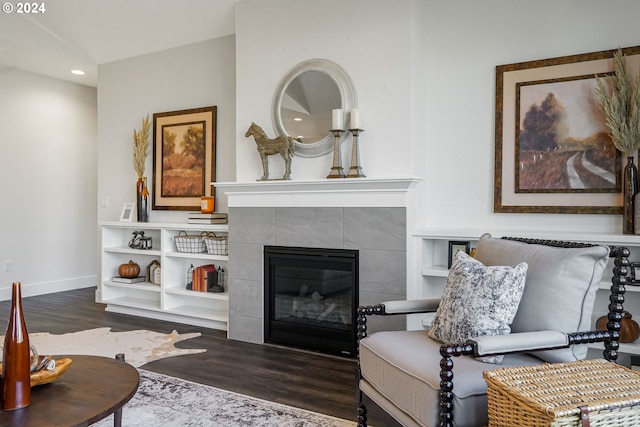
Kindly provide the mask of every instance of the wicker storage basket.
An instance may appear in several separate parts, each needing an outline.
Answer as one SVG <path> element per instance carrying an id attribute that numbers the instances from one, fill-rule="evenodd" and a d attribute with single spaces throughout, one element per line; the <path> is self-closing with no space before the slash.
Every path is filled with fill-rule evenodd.
<path id="1" fill-rule="evenodd" d="M 516 426 L 520 427 L 541 426 L 551 426 L 555 427 L 574 426 L 608 427 L 615 426 L 640 426 L 640 373 L 628 369 L 602 359 L 502 369 L 484 372 L 484 377 L 488 385 L 488 400 L 489 426 Z"/>
<path id="2" fill-rule="evenodd" d="M 200 253 L 205 251 L 205 244 L 203 241 L 203 235 L 189 235 L 184 231 L 180 231 L 174 238 L 176 246 L 178 252 L 191 253 Z"/>
<path id="3" fill-rule="evenodd" d="M 209 232 L 202 238 L 206 246 L 208 254 L 221 255 L 228 255 L 228 236 L 219 236 L 212 232 Z"/>

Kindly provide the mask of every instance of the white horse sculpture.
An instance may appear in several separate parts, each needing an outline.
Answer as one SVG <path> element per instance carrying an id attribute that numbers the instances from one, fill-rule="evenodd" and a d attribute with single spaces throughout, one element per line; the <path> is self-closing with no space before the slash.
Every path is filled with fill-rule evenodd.
<path id="1" fill-rule="evenodd" d="M 291 137 L 280 136 L 273 139 L 269 139 L 261 127 L 252 122 L 245 135 L 246 138 L 253 136 L 257 145 L 257 149 L 261 158 L 263 169 L 263 176 L 258 180 L 269 180 L 269 173 L 267 156 L 270 155 L 280 154 L 285 163 L 285 171 L 282 179 L 289 180 L 291 171 L 291 162 L 295 149 L 294 141 L 298 139 Z"/>

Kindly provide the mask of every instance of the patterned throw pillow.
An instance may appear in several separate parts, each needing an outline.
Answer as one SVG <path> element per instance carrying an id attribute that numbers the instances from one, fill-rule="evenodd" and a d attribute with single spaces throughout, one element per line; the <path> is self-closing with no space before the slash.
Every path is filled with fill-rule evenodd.
<path id="1" fill-rule="evenodd" d="M 521 263 L 515 266 L 492 266 L 488 267 L 461 251 L 457 251 L 445 285 L 439 307 L 429 330 L 429 335 L 434 339 L 447 344 L 462 343 L 471 338 L 490 335 L 505 335 L 510 333 L 510 326 L 515 316 L 524 290 L 527 268 L 527 263 Z M 501 363 L 503 356 L 478 358 L 486 363 Z"/>

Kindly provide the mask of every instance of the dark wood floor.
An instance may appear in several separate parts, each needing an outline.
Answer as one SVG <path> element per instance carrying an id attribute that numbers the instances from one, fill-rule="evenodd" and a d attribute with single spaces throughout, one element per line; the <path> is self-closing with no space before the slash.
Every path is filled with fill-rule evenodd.
<path id="1" fill-rule="evenodd" d="M 226 332 L 193 326 L 105 312 L 104 305 L 94 302 L 94 288 L 23 298 L 23 304 L 27 326 L 30 333 L 47 332 L 58 334 L 99 327 L 111 327 L 113 332 L 137 329 L 146 329 L 168 334 L 175 329 L 180 333 L 201 332 L 201 337 L 177 343 L 176 347 L 208 349 L 205 353 L 163 359 L 144 365 L 144 369 L 248 395 L 346 419 L 355 420 L 356 408 L 355 361 L 351 360 L 265 345 L 252 344 L 226 339 Z M 0 306 L 0 335 L 4 334 L 11 301 L 1 301 Z"/>

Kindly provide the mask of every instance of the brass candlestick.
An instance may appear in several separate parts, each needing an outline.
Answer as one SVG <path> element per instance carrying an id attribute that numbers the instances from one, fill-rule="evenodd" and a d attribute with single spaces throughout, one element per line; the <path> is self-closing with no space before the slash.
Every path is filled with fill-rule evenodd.
<path id="1" fill-rule="evenodd" d="M 329 131 L 333 134 L 334 138 L 333 167 L 332 165 L 331 171 L 327 178 L 344 178 L 345 176 L 344 171 L 341 164 L 341 152 L 339 144 L 340 135 L 346 131 L 338 129 Z"/>
<path id="2" fill-rule="evenodd" d="M 365 131 L 362 129 L 349 129 L 353 136 L 352 152 L 351 165 L 349 172 L 346 177 L 349 178 L 355 178 L 366 177 L 364 174 L 360 165 L 358 144 L 359 134 Z"/>

